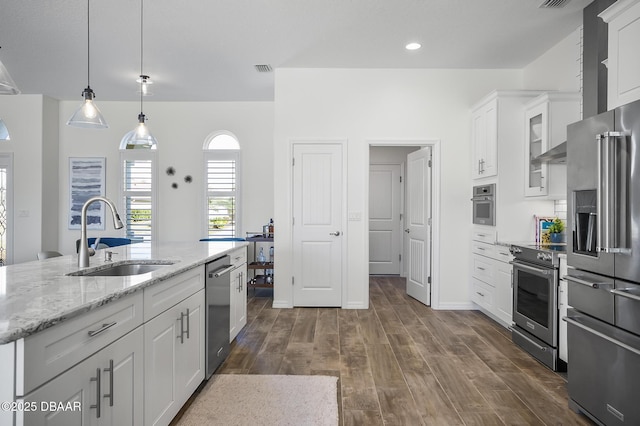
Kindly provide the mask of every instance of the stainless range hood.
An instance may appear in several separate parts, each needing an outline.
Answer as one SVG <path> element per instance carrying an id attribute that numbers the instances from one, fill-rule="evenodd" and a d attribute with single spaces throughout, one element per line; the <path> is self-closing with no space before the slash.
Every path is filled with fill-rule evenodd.
<path id="1" fill-rule="evenodd" d="M 538 156 L 534 159 L 535 162 L 556 164 L 559 163 L 566 163 L 567 147 L 567 143 L 568 142 L 564 141 L 551 149 L 542 154 Z"/>

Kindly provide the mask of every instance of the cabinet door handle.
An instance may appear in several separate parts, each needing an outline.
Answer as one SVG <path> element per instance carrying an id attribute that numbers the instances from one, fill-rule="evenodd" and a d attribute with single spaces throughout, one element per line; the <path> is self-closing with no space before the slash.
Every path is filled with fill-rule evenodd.
<path id="1" fill-rule="evenodd" d="M 187 308 L 185 317 L 186 317 L 187 321 L 187 325 L 186 334 L 188 340 L 190 337 L 190 312 L 189 308 Z"/>
<path id="2" fill-rule="evenodd" d="M 335 231 L 337 232 L 330 232 L 329 235 L 335 236 L 339 236 L 341 234 L 340 231 Z"/>
<path id="3" fill-rule="evenodd" d="M 109 367 L 104 369 L 103 371 L 105 372 L 109 372 L 110 373 L 109 384 L 109 393 L 107 394 L 103 394 L 104 398 L 109 398 L 109 404 L 112 408 L 113 404 L 113 398 L 114 385 L 113 387 L 114 379 L 114 372 L 113 359 L 110 359 L 109 363 Z"/>
<path id="4" fill-rule="evenodd" d="M 95 381 L 96 383 L 96 404 L 94 404 L 90 405 L 90 408 L 95 408 L 96 410 L 96 414 L 97 418 L 100 418 L 101 414 L 101 396 L 100 398 L 101 390 L 101 372 L 100 368 L 96 368 L 96 377 L 92 377 L 91 376 L 90 381 Z"/>
<path id="5" fill-rule="evenodd" d="M 102 327 L 96 330 L 92 330 L 88 331 L 88 335 L 91 337 L 93 337 L 105 331 L 113 326 L 117 324 L 117 322 L 114 322 L 110 323 L 106 323 L 102 325 Z"/>
<path id="6" fill-rule="evenodd" d="M 185 343 L 184 342 L 184 315 L 181 311 L 180 316 L 180 334 L 176 337 L 181 340 L 181 344 Z"/>

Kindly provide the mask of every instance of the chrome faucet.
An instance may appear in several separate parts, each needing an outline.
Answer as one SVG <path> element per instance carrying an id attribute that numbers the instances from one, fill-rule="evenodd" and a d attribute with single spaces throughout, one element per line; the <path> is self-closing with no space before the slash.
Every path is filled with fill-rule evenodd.
<path id="1" fill-rule="evenodd" d="M 123 224 L 121 221 L 115 205 L 112 201 L 107 198 L 98 196 L 89 199 L 84 203 L 81 212 L 81 233 L 78 257 L 78 267 L 89 267 L 89 258 L 95 254 L 95 248 L 88 248 L 87 229 L 86 217 L 87 215 L 88 206 L 95 201 L 102 201 L 110 207 L 112 213 L 115 230 L 123 228 Z M 97 249 L 97 244 L 95 246 Z"/>

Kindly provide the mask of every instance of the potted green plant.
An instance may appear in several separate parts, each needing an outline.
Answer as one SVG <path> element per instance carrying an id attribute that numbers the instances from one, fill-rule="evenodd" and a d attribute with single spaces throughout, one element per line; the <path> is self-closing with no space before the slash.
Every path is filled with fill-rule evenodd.
<path id="1" fill-rule="evenodd" d="M 551 243 L 564 243 L 564 235 L 565 225 L 563 221 L 556 217 L 551 224 L 547 229 L 549 233 Z"/>

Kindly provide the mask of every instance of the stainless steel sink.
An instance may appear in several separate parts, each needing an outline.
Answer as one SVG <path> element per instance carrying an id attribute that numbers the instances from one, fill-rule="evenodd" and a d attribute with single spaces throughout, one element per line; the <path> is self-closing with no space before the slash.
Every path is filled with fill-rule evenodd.
<path id="1" fill-rule="evenodd" d="M 69 276 L 127 276 L 143 274 L 154 271 L 168 265 L 173 264 L 173 262 L 165 261 L 156 261 L 158 262 L 124 263 L 119 263 L 107 266 L 108 267 L 99 267 L 95 269 L 86 270 L 82 270 L 67 274 Z"/>

